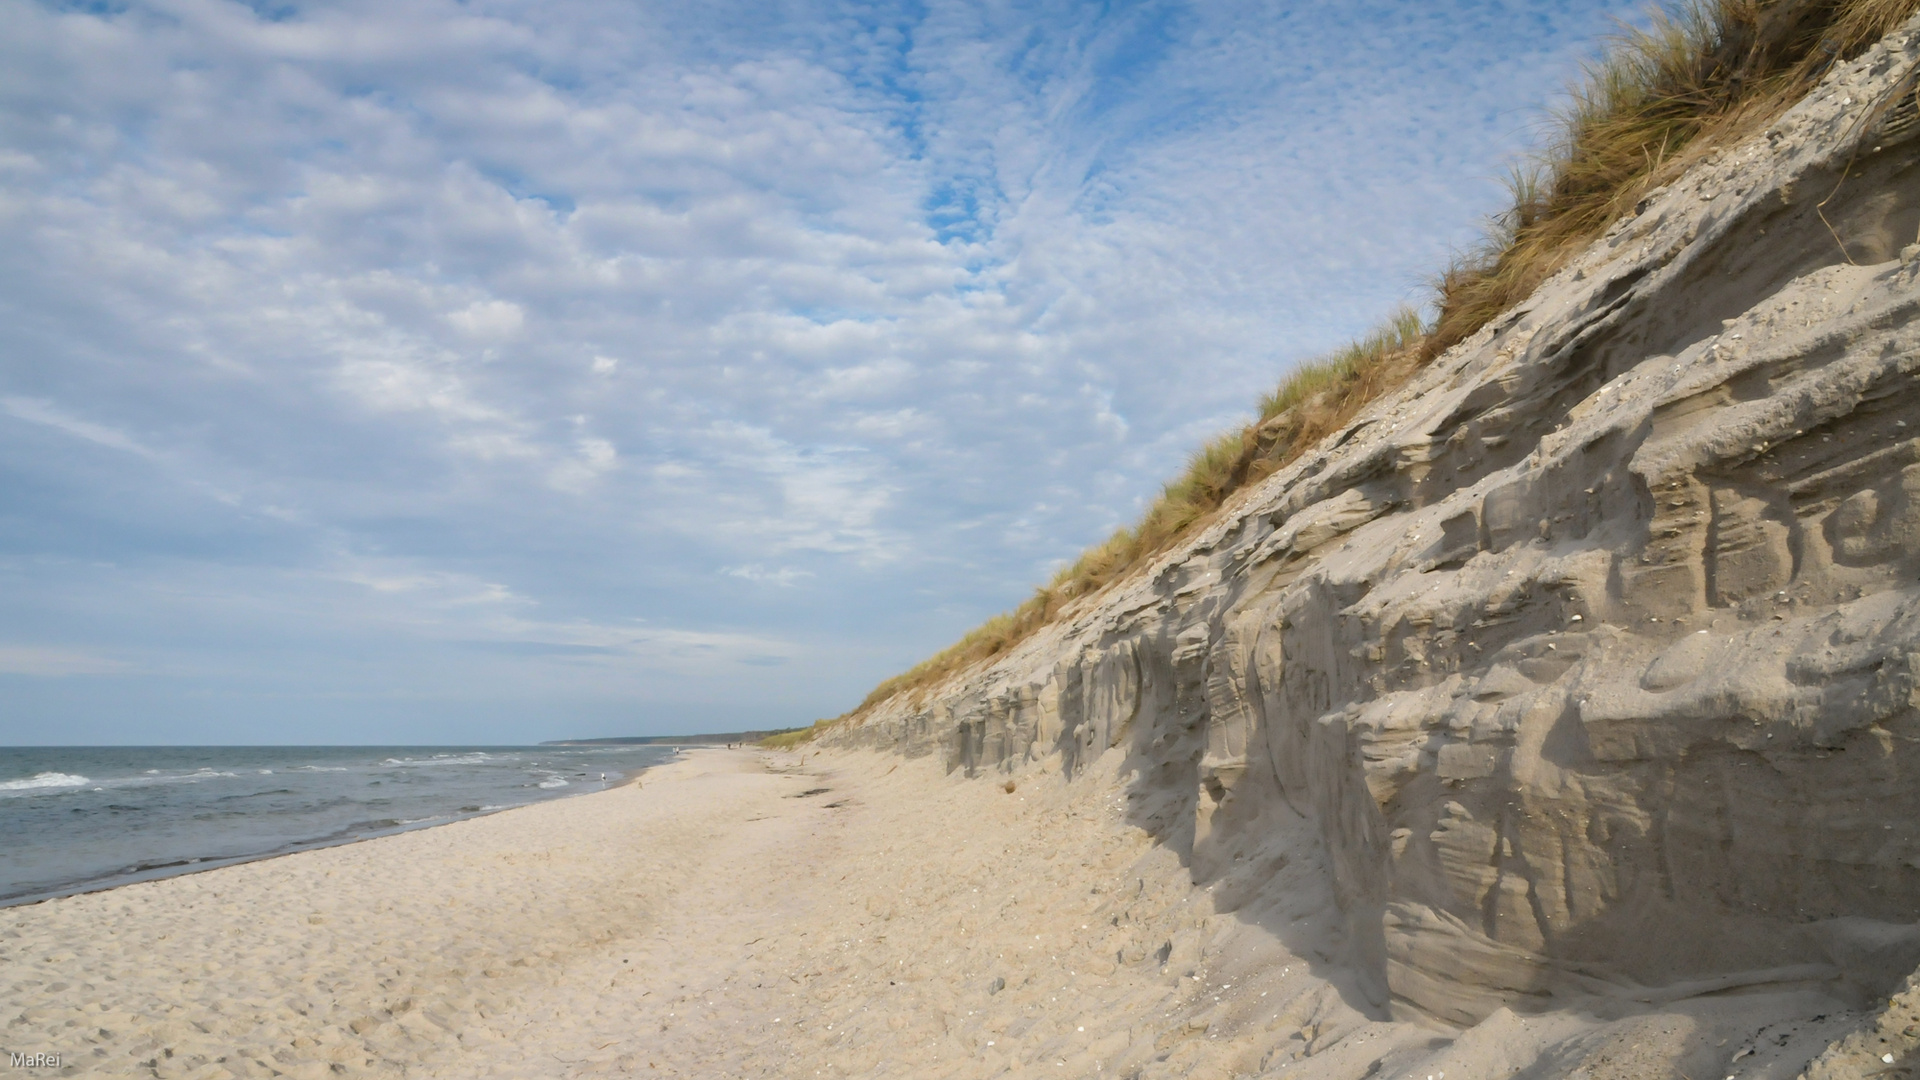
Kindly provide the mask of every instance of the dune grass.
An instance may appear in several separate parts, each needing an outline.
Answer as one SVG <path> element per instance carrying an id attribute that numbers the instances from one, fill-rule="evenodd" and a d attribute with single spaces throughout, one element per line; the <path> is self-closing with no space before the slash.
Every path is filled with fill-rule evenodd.
<path id="1" fill-rule="evenodd" d="M 1556 114 L 1542 149 L 1511 174 L 1512 206 L 1493 220 L 1481 244 L 1455 261 L 1436 283 L 1439 317 L 1422 351 L 1429 360 L 1458 343 L 1530 293 L 1582 246 L 1630 211 L 1653 189 L 1671 180 L 1709 149 L 1747 136 L 1793 104 L 1837 61 L 1852 58 L 1913 14 L 1920 0 L 1700 0 L 1656 13 L 1647 30 L 1622 30 Z"/>
<path id="2" fill-rule="evenodd" d="M 1836 62 L 1852 58 L 1920 9 L 1920 0 L 1695 0 L 1656 11 L 1647 30 L 1620 30 L 1554 116 L 1539 150 L 1509 176 L 1510 207 L 1490 221 L 1482 242 L 1460 256 L 1433 282 L 1433 322 L 1404 307 L 1362 340 L 1297 368 L 1259 402 L 1257 420 L 1205 443 L 1136 523 L 1090 548 L 1012 611 L 996 616 L 931 658 L 876 687 L 853 711 L 792 735 L 797 744 L 900 693 L 923 693 L 952 675 L 999 655 L 1058 617 L 1067 606 L 1139 570 L 1223 506 L 1233 494 L 1289 463 L 1347 422 L 1355 413 L 1524 298 L 1581 248 L 1715 146 L 1752 134 L 1796 101 Z"/>
<path id="3" fill-rule="evenodd" d="M 837 722 L 839 718 L 818 720 L 810 726 L 777 733 L 760 740 L 758 745 L 771 749 L 791 749 L 815 738 L 823 728 Z"/>

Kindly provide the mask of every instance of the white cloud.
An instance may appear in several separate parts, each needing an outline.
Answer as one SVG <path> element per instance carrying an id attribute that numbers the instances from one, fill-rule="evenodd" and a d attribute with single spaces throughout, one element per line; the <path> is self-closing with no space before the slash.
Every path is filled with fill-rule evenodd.
<path id="1" fill-rule="evenodd" d="M 75 417 L 46 400 L 22 397 L 0 397 L 0 407 L 16 418 L 43 425 L 86 441 L 146 458 L 156 457 L 155 453 L 122 431 Z"/>
<path id="2" fill-rule="evenodd" d="M 756 583 L 769 584 L 784 588 L 790 588 L 805 580 L 815 576 L 812 572 L 789 567 L 769 568 L 758 565 L 748 565 L 728 568 L 723 571 L 726 575 Z"/>
<path id="3" fill-rule="evenodd" d="M 1636 5 L 1590 0 L 1518 10 L 1477 0 L 1105 5 L 1056 0 L 1027 5 L 638 4 L 327 0 L 267 20 L 244 4 L 135 1 L 94 11 L 0 0 L 0 407 L 0 438 L 35 503 L 0 558 L 92 554 L 154 575 L 248 583 L 261 610 L 300 609 L 327 587 L 339 638 L 300 654 L 351 656 L 357 626 L 399 627 L 433 642 L 511 637 L 500 612 L 537 620 L 546 644 L 655 656 L 787 656 L 812 619 L 832 623 L 835 689 L 793 706 L 802 716 L 837 712 L 869 682 L 1021 595 L 1046 567 L 1130 516 L 1201 438 L 1243 414 L 1289 363 L 1357 332 L 1412 290 L 1499 196 L 1492 179 L 1531 116 L 1514 107 L 1559 85 L 1588 35 Z M 113 632 L 112 602 L 79 605 L 94 578 L 75 560 L 20 619 Z M 680 628 L 646 647 L 591 635 L 637 617 Z M 102 465 L 81 444 L 120 451 L 125 467 Z M 801 589 L 716 589 L 726 577 Z"/>
<path id="4" fill-rule="evenodd" d="M 525 321 L 525 310 L 518 304 L 501 300 L 477 301 L 448 315 L 448 321 L 465 336 L 481 340 L 496 341 L 513 337 L 521 331 Z"/>
<path id="5" fill-rule="evenodd" d="M 6 674 L 56 678 L 89 675 L 124 675 L 134 669 L 129 664 L 86 651 L 34 646 L 0 645 L 0 673 Z"/>
<path id="6" fill-rule="evenodd" d="M 420 605 L 435 610 L 480 605 L 526 603 L 504 584 L 474 580 L 464 575 L 415 569 L 365 565 L 336 571 L 333 575 L 342 581 L 365 587 L 375 593 L 393 597 L 404 597 L 410 605 Z"/>
<path id="7" fill-rule="evenodd" d="M 618 462 L 618 452 L 611 442 L 603 438 L 592 436 L 582 436 L 575 441 L 575 456 L 564 460 L 553 469 L 549 476 L 549 483 L 558 490 L 579 494 L 589 490 L 598 479 L 615 468 Z"/>

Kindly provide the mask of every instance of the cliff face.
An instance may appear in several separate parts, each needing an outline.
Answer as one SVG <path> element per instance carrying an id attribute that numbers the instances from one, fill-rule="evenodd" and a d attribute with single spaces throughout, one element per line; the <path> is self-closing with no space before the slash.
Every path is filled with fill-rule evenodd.
<path id="1" fill-rule="evenodd" d="M 898 696 L 827 740 L 937 756 L 970 775 L 1057 767 L 1069 777 L 1103 754 L 1119 756 L 1135 820 L 1187 859 L 1195 879 L 1252 897 L 1288 860 L 1319 859 L 1348 932 L 1335 947 L 1375 1007 L 1471 1024 L 1495 1010 L 1607 997 L 1646 1001 L 1753 984 L 1816 984 L 1881 995 L 1920 960 L 1920 326 L 1920 125 L 1913 122 L 1919 21 L 1844 68 L 1760 137 L 1719 154 L 1649 199 L 1519 307 L 1443 357 L 1303 459 L 1260 484 L 1177 550 L 998 659 L 913 700 Z M 1317 850 L 1277 849 L 1273 837 L 1318 834 Z"/>

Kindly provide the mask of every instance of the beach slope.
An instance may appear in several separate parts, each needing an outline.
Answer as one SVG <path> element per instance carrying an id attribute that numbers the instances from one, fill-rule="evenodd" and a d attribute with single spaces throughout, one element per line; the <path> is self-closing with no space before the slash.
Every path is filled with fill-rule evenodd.
<path id="1" fill-rule="evenodd" d="M 1742 1053 L 1741 1076 L 1787 1076 L 1858 1018 L 1821 993 L 1789 986 L 1622 1015 L 1498 1013 L 1471 1030 L 1389 1020 L 1371 1008 L 1337 957 L 1340 919 L 1316 828 L 1279 824 L 1251 870 L 1265 883 L 1254 903 L 1227 885 L 1196 886 L 1175 853 L 1131 823 L 1125 777 L 1084 770 L 1072 783 L 1044 767 L 995 785 L 946 775 L 935 761 L 853 751 L 805 754 L 713 749 L 650 772 L 637 784 L 413 833 L 0 911 L 0 1051 L 60 1055 L 61 1066 L 27 1073 L 97 1076 L 720 1077 L 1358 1077 L 1563 1075 L 1656 1077 L 1688 1066 L 1689 1046 Z"/>

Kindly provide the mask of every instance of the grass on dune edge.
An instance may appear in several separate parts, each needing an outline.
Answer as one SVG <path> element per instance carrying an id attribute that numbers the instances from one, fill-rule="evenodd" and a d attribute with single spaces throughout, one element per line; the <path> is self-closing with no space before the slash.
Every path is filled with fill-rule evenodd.
<path id="1" fill-rule="evenodd" d="M 1480 244 L 1460 256 L 1434 280 L 1430 323 L 1409 307 L 1397 311 L 1367 337 L 1296 369 L 1260 401 L 1256 420 L 1205 443 L 1136 523 L 1092 547 L 1011 611 L 995 616 L 928 660 L 880 684 L 852 711 L 763 743 L 791 748 L 902 693 L 919 699 L 945 679 L 1006 652 L 1082 599 L 1144 567 L 1221 508 L 1231 496 L 1298 458 L 1368 405 L 1523 299 L 1581 248 L 1709 150 L 1756 131 L 1798 100 L 1837 62 L 1853 58 L 1920 9 L 1920 0 L 1692 0 L 1679 6 L 1656 8 L 1647 30 L 1627 29 L 1617 34 L 1571 92 L 1540 148 L 1510 175 L 1511 207 L 1491 220 Z"/>
<path id="2" fill-rule="evenodd" d="M 789 749 L 812 740 L 823 727 L 835 723 L 837 719 L 816 721 L 814 725 L 776 734 L 760 740 L 759 746 L 772 749 Z"/>

